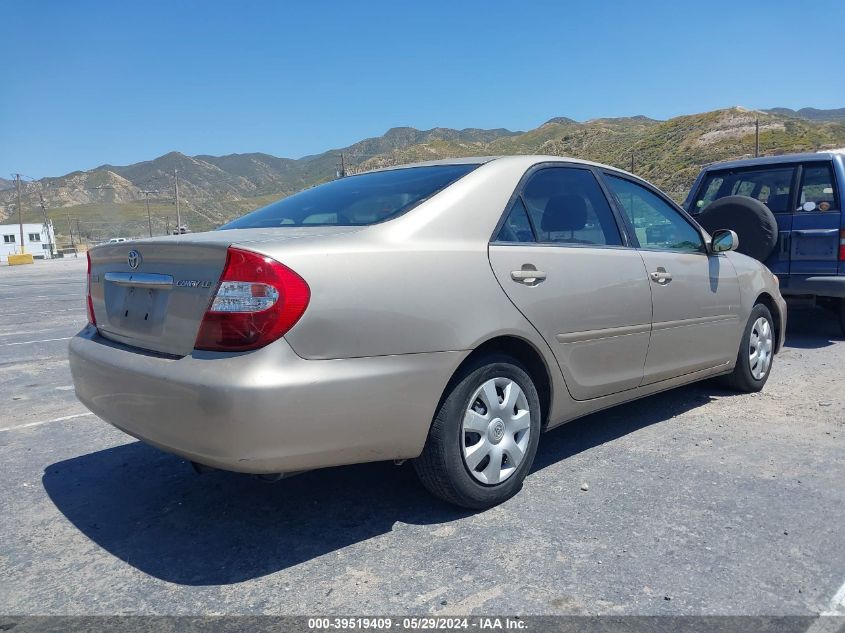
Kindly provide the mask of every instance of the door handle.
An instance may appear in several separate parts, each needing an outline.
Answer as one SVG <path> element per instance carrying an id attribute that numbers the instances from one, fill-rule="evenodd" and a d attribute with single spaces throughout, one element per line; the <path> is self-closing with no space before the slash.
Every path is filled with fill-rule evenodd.
<path id="1" fill-rule="evenodd" d="M 834 236 L 838 234 L 839 230 L 835 228 L 833 229 L 794 229 L 791 233 L 801 236 L 806 236 L 821 237 Z"/>
<path id="2" fill-rule="evenodd" d="M 672 278 L 672 274 L 666 271 L 663 267 L 659 267 L 656 271 L 649 273 L 651 280 L 661 285 L 666 285 L 671 282 Z"/>
<path id="3" fill-rule="evenodd" d="M 546 273 L 538 270 L 532 264 L 524 264 L 520 270 L 515 270 L 510 273 L 512 280 L 527 285 L 532 286 L 538 284 L 546 279 Z"/>

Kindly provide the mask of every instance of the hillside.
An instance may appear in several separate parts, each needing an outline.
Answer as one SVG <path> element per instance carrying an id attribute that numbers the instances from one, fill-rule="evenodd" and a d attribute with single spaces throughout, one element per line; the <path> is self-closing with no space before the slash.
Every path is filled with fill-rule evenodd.
<path id="1" fill-rule="evenodd" d="M 845 122 L 845 108 L 831 109 L 819 109 L 807 107 L 796 110 L 781 107 L 769 109 L 764 111 L 769 113 L 784 116 L 800 118 L 813 121 L 838 122 Z"/>
<path id="2" fill-rule="evenodd" d="M 26 183 L 24 194 L 25 218 L 39 221 L 38 194 L 42 195 L 59 232 L 66 235 L 69 221 L 87 237 L 95 240 L 118 235 L 141 236 L 148 232 L 144 191 L 148 191 L 154 233 L 161 233 L 175 224 L 174 171 L 178 170 L 183 220 L 194 230 L 210 229 L 230 218 L 301 189 L 335 177 L 342 156 L 349 173 L 417 161 L 460 156 L 539 153 L 583 158 L 630 169 L 633 156 L 633 171 L 658 185 L 680 201 L 703 164 L 754 154 L 755 120 L 759 117 L 761 154 L 777 154 L 845 146 L 845 121 L 811 120 L 807 110 L 757 112 L 738 107 L 658 121 L 641 116 L 597 119 L 581 122 L 559 116 L 529 131 L 436 128 L 428 130 L 395 127 L 379 137 L 365 139 L 350 146 L 294 160 L 260 153 L 188 156 L 174 151 L 156 159 L 125 166 L 103 165 L 94 169 Z M 12 210 L 7 206 L 14 202 L 14 190 L 0 191 L 0 209 Z M 837 111 L 812 111 L 832 118 Z"/>

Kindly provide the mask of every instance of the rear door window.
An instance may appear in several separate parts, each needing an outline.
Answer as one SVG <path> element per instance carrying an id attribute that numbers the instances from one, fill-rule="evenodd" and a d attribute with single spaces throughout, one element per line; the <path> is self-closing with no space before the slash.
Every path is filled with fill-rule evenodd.
<path id="1" fill-rule="evenodd" d="M 592 172 L 588 169 L 568 167 L 553 167 L 539 170 L 532 175 L 524 186 L 522 197 L 539 242 L 584 245 L 622 245 L 621 234 L 609 203 Z"/>
<path id="2" fill-rule="evenodd" d="M 534 242 L 535 240 L 532 228 L 529 221 L 526 209 L 521 197 L 518 197 L 511 209 L 495 240 L 497 242 Z"/>
<path id="3" fill-rule="evenodd" d="M 831 166 L 827 164 L 813 164 L 803 166 L 797 212 L 824 212 L 841 209 L 836 196 L 833 174 Z"/>

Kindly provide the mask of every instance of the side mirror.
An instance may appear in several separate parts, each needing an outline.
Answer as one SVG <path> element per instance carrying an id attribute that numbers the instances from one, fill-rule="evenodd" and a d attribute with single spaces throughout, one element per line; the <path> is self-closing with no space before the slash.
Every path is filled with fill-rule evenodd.
<path id="1" fill-rule="evenodd" d="M 711 247 L 712 252 L 717 253 L 737 250 L 739 243 L 739 239 L 735 231 L 727 229 L 719 229 L 712 234 Z"/>

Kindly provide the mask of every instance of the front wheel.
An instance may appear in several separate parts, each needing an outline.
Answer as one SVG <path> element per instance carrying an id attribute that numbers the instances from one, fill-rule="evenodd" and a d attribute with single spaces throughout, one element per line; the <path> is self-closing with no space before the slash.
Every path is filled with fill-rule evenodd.
<path id="1" fill-rule="evenodd" d="M 503 502 L 518 492 L 533 462 L 539 438 L 541 415 L 539 396 L 530 376 L 514 358 L 496 355 L 484 358 L 466 368 L 452 381 L 434 418 L 424 450 L 413 464 L 422 484 L 435 495 L 451 503 L 473 509 L 488 508 Z"/>
<path id="2" fill-rule="evenodd" d="M 760 391 L 768 380 L 774 356 L 775 342 L 775 334 L 772 316 L 766 305 L 756 304 L 752 310 L 744 331 L 734 371 L 723 379 L 727 386 L 738 391 L 749 393 Z"/>

